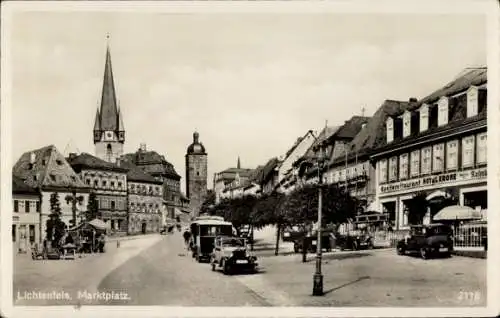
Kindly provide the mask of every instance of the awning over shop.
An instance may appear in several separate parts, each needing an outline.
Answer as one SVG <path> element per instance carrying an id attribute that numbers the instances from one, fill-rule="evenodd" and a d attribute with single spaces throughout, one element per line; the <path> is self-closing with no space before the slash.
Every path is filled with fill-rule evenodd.
<path id="1" fill-rule="evenodd" d="M 106 223 L 101 220 L 97 219 L 91 220 L 93 221 L 88 222 L 89 224 L 97 229 L 103 230 L 108 229 L 110 229 L 110 225 Z"/>
<path id="2" fill-rule="evenodd" d="M 447 220 L 451 221 L 454 220 L 467 220 L 482 219 L 482 212 L 478 211 L 466 206 L 461 206 L 455 205 L 453 206 L 449 206 L 444 208 L 440 211 L 434 216 L 433 220 L 437 221 L 442 220 L 440 221 Z"/>

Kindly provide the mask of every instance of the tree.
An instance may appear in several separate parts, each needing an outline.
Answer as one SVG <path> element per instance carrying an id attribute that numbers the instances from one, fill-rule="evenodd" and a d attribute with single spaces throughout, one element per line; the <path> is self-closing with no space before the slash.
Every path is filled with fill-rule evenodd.
<path id="1" fill-rule="evenodd" d="M 91 192 L 89 195 L 87 206 L 87 210 L 85 214 L 85 218 L 87 222 L 88 221 L 98 218 L 98 201 L 95 192 Z"/>
<path id="2" fill-rule="evenodd" d="M 303 234 L 303 247 L 305 246 L 305 239 L 311 224 L 317 222 L 318 214 L 318 198 L 319 196 L 318 185 L 305 185 L 304 187 L 298 188 L 288 195 L 282 208 L 286 211 L 285 215 L 286 223 L 300 226 Z M 357 199 L 351 196 L 344 188 L 340 188 L 336 185 L 332 184 L 322 185 L 323 189 L 322 198 L 322 225 L 323 229 L 327 224 L 334 224 L 336 230 L 340 224 L 354 218 L 358 204 Z M 306 260 L 306 249 L 303 248 L 303 258 L 304 263 Z"/>
<path id="3" fill-rule="evenodd" d="M 46 223 L 46 237 L 47 241 L 51 242 L 52 246 L 57 247 L 59 246 L 59 242 L 63 235 L 66 227 L 65 223 L 60 219 L 61 215 L 61 211 L 59 199 L 59 195 L 57 192 L 51 193 L 50 200 L 49 199 L 51 209 L 51 213 Z"/>
<path id="4" fill-rule="evenodd" d="M 77 196 L 76 194 L 76 190 L 73 190 L 71 195 L 67 195 L 65 198 L 66 203 L 69 204 L 71 201 L 72 207 L 72 220 L 73 226 L 76 226 L 76 221 L 77 217 L 76 214 L 77 208 L 77 204 L 80 205 L 82 205 L 84 200 L 84 197 L 80 195 L 81 196 Z"/>
<path id="5" fill-rule="evenodd" d="M 211 211 L 213 207 L 215 204 L 216 197 L 215 192 L 211 191 L 209 191 L 202 204 L 200 208 L 200 214 L 211 214 L 212 211 Z"/>

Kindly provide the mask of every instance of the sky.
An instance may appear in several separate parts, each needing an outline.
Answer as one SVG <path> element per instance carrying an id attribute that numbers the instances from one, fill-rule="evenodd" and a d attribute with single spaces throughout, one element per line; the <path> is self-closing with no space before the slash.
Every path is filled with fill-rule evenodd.
<path id="1" fill-rule="evenodd" d="M 285 153 L 297 139 L 311 129 L 318 131 L 325 125 L 340 125 L 354 115 L 372 115 L 385 99 L 407 100 L 411 97 L 422 98 L 450 81 L 465 68 L 486 65 L 486 20 L 479 15 L 287 13 L 195 13 L 191 14 L 120 12 L 46 12 L 14 13 L 11 29 L 12 105 L 12 158 L 14 162 L 26 151 L 53 144 L 62 152 L 73 150 L 94 154 L 92 134 L 95 115 L 100 99 L 108 33 L 116 90 L 123 116 L 126 133 L 125 152 L 135 152 L 141 143 L 165 156 L 182 177 L 181 188 L 185 189 L 185 154 L 196 129 L 208 153 L 208 184 L 211 189 L 214 173 L 235 166 L 239 155 L 242 167 L 253 168 Z"/>

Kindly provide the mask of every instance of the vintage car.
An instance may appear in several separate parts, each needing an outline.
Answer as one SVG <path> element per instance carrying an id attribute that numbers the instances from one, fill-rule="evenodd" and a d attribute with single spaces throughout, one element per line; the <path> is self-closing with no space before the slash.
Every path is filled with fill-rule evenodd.
<path id="1" fill-rule="evenodd" d="M 303 242 L 305 243 L 306 251 L 311 253 L 315 253 L 317 249 L 317 233 L 318 232 L 314 231 L 305 236 L 305 240 L 301 237 L 294 240 L 294 252 L 297 253 L 302 252 L 303 248 Z M 321 234 L 322 234 L 322 239 L 321 244 L 322 250 L 326 250 L 327 252 L 331 251 L 332 247 L 331 240 L 331 233 L 333 232 L 327 230 L 323 230 Z"/>
<path id="2" fill-rule="evenodd" d="M 282 236 L 282 240 L 285 242 L 294 242 L 301 238 L 304 234 L 304 231 L 300 229 L 300 227 L 296 225 L 296 226 L 287 227 L 283 229 Z"/>
<path id="3" fill-rule="evenodd" d="M 249 270 L 255 273 L 258 265 L 256 256 L 251 253 L 247 248 L 247 243 L 245 239 L 232 236 L 219 236 L 215 238 L 215 244 L 211 258 L 211 267 L 214 272 L 218 268 L 222 268 L 224 274 L 230 274 L 238 270 Z"/>
<path id="4" fill-rule="evenodd" d="M 451 252 L 453 251 L 453 243 L 452 234 L 453 232 L 450 226 L 439 223 L 424 225 L 417 225 L 411 226 L 409 236 L 397 242 L 397 253 L 400 255 L 404 255 L 408 253 L 418 253 L 423 259 L 427 259 L 439 255 L 447 257 L 451 256 Z"/>
<path id="5" fill-rule="evenodd" d="M 350 250 L 371 249 L 374 247 L 373 238 L 371 235 L 366 232 L 353 231 L 343 235 L 336 235 L 336 243 L 337 247 L 341 250 Z"/>
<path id="6" fill-rule="evenodd" d="M 242 225 L 239 229 L 239 231 L 240 237 L 244 238 L 248 241 L 247 242 L 251 244 L 253 240 L 253 231 L 250 225 Z"/>

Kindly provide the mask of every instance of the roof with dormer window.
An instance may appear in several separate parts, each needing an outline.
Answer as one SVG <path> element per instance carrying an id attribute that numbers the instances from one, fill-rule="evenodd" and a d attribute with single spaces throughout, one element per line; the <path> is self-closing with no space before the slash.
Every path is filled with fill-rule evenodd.
<path id="1" fill-rule="evenodd" d="M 458 129 L 463 129 L 466 127 L 470 129 L 485 127 L 487 114 L 486 99 L 487 69 L 482 67 L 465 69 L 461 74 L 452 81 L 429 95 L 416 102 L 411 104 L 408 108 L 411 112 L 412 116 L 415 120 L 411 125 L 415 125 L 418 121 L 420 107 L 425 104 L 431 106 L 444 96 L 449 98 L 449 105 L 448 122 L 441 126 L 430 127 L 421 133 L 419 129 L 413 128 L 409 136 L 405 137 L 395 135 L 393 141 L 389 143 L 384 142 L 376 149 L 372 155 L 375 156 L 382 152 L 388 151 L 393 148 L 405 146 L 418 141 L 423 141 L 432 138 L 438 138 L 444 135 L 454 132 Z M 478 87 L 481 95 L 480 103 L 484 103 L 484 107 L 475 116 L 467 117 L 467 97 L 464 93 L 472 86 Z M 397 121 L 404 111 L 404 109 L 392 115 Z M 384 129 L 381 132 L 382 140 L 386 139 L 386 133 Z M 399 122 L 395 121 L 395 125 Z"/>
<path id="2" fill-rule="evenodd" d="M 127 169 L 120 167 L 116 164 L 105 161 L 90 154 L 86 153 L 82 153 L 79 155 L 73 156 L 71 155 L 66 159 L 77 173 L 86 168 L 91 169 L 109 171 L 123 172 L 127 172 Z"/>
<path id="3" fill-rule="evenodd" d="M 131 162 L 125 160 L 121 160 L 120 163 L 120 167 L 122 167 L 128 170 L 127 173 L 127 180 L 136 182 L 145 183 L 159 184 L 163 184 L 163 182 L 159 180 L 158 180 L 151 175 L 147 173 L 146 173 L 140 168 Z"/>
<path id="4" fill-rule="evenodd" d="M 12 176 L 12 190 L 13 194 L 38 194 L 38 191 L 33 187 L 27 184 L 20 178 L 16 176 Z"/>
<path id="5" fill-rule="evenodd" d="M 122 156 L 123 160 L 130 162 L 142 169 L 145 172 L 152 175 L 164 175 L 175 180 L 180 180 L 180 175 L 176 171 L 174 167 L 170 162 L 166 160 L 164 156 L 155 151 L 148 151 L 143 149 L 139 149 L 134 153 L 129 153 Z"/>
<path id="6" fill-rule="evenodd" d="M 75 172 L 63 156 L 54 145 L 49 145 L 41 148 L 25 152 L 17 161 L 13 168 L 13 176 L 20 178 L 28 185 L 36 188 L 47 189 L 58 188 L 84 190 L 89 189 Z"/>

